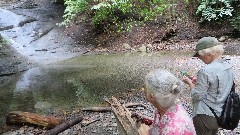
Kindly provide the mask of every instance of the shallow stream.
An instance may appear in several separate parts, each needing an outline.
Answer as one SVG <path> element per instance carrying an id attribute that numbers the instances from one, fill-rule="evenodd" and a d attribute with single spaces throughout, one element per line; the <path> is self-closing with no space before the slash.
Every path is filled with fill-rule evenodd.
<path id="1" fill-rule="evenodd" d="M 177 58 L 184 57 L 187 55 L 185 54 L 181 56 L 170 52 L 163 52 L 161 53 L 152 54 L 138 53 L 131 53 L 104 55 L 82 56 L 67 60 L 59 63 L 51 64 L 40 67 L 36 67 L 22 73 L 6 77 L 0 79 L 0 111 L 1 109 L 0 118 L 0 123 L 4 125 L 6 114 L 11 111 L 27 111 L 48 114 L 46 113 L 51 113 L 57 110 L 71 110 L 78 109 L 82 107 L 99 105 L 104 102 L 103 97 L 116 96 L 132 90 L 139 90 L 143 85 L 143 76 L 150 70 L 156 68 L 163 68 L 171 70 L 173 72 L 177 73 L 174 67 L 174 64 L 176 67 Z"/>
<path id="2" fill-rule="evenodd" d="M 168 70 L 176 75 L 176 76 L 181 77 L 179 70 L 187 70 L 189 74 L 195 74 L 196 70 L 200 68 L 204 65 L 200 60 L 192 59 L 188 52 L 160 52 L 158 53 L 151 54 L 141 53 L 130 53 L 83 56 L 74 58 L 57 63 L 33 68 L 25 72 L 0 79 L 0 111 L 1 109 L 0 118 L 0 122 L 2 126 L 5 122 L 5 117 L 8 112 L 13 111 L 26 111 L 46 114 L 53 113 L 58 110 L 66 111 L 80 109 L 87 106 L 96 106 L 104 104 L 104 97 L 117 96 L 133 90 L 140 90 L 143 86 L 143 77 L 151 70 L 157 68 L 162 68 Z M 240 70 L 240 65 L 238 64 L 240 59 L 237 55 L 233 57 L 225 56 L 232 59 L 228 60 L 233 64 L 236 71 Z M 239 73 L 235 74 L 239 79 Z"/>

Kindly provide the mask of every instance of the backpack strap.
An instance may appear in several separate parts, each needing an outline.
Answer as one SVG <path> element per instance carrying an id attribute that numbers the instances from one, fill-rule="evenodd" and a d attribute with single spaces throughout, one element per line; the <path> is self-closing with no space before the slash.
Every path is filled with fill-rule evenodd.
<path id="1" fill-rule="evenodd" d="M 216 114 L 213 108 L 212 108 L 203 100 L 202 100 L 209 108 L 212 112 L 217 120 L 218 122 L 219 120 L 219 118 Z M 230 93 L 233 92 L 235 92 L 235 82 L 233 81 L 232 87 Z"/>
<path id="2" fill-rule="evenodd" d="M 217 122 L 219 118 L 216 114 L 213 108 L 212 108 L 207 104 L 206 103 L 204 100 L 202 100 L 209 108 L 212 112 L 217 120 Z"/>
<path id="3" fill-rule="evenodd" d="M 231 92 L 235 92 L 235 82 L 233 80 L 233 86 L 232 84 Z"/>

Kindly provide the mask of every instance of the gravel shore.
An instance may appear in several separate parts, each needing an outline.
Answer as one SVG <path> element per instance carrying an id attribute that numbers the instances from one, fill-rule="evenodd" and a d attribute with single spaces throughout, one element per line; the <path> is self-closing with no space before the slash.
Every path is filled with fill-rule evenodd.
<path id="1" fill-rule="evenodd" d="M 51 114 L 52 116 L 61 117 L 65 119 L 66 120 L 72 120 L 78 117 L 83 116 L 84 120 L 81 122 L 71 127 L 60 133 L 58 134 L 61 135 L 118 135 L 125 134 L 121 127 L 121 125 L 118 121 L 113 112 L 96 112 L 76 110 L 75 111 L 69 112 L 61 112 L 63 113 L 56 112 L 53 114 Z M 153 114 L 154 108 L 151 104 L 147 102 L 143 95 L 143 91 L 141 90 L 132 90 L 127 93 L 123 93 L 122 97 L 118 97 L 118 99 L 122 104 L 131 103 L 141 103 L 146 107 L 138 106 L 133 106 L 128 108 L 130 112 L 134 113 L 138 113 L 145 117 L 149 119 L 153 119 Z M 25 125 L 15 130 L 14 131 L 12 126 L 12 130 L 8 132 L 1 134 L 4 135 L 43 135 L 45 134 L 47 130 L 39 127 L 36 127 Z M 191 115 L 192 108 L 190 103 L 189 100 L 189 93 L 188 91 L 184 91 L 181 95 L 181 101 L 184 107 L 189 113 Z M 235 135 L 240 134 L 240 127 L 239 127 L 233 131 L 231 131 L 220 129 L 219 130 L 218 134 L 221 135 L 229 135 L 233 134 Z M 88 121 L 92 121 L 92 123 L 90 122 Z M 84 124 L 87 123 L 89 124 Z"/>

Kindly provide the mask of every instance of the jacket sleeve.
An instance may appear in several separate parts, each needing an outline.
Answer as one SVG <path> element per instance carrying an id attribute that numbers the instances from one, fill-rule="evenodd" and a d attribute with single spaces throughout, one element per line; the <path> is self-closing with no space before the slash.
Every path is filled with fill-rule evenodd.
<path id="1" fill-rule="evenodd" d="M 210 84 L 208 76 L 204 70 L 199 70 L 197 74 L 197 81 L 195 86 L 192 90 L 191 93 L 193 101 L 199 101 L 205 98 L 206 98 L 207 94 L 207 90 L 209 89 Z"/>

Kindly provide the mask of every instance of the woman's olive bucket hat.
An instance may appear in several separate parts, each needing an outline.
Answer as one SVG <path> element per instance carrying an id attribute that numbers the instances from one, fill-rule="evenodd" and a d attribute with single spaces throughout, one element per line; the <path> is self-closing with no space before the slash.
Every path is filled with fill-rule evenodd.
<path id="1" fill-rule="evenodd" d="M 209 48 L 220 44 L 219 43 L 217 39 L 218 38 L 212 37 L 204 37 L 199 40 L 198 41 L 196 46 L 195 53 L 194 52 L 193 57 L 198 57 L 199 56 L 198 52 L 201 50 Z"/>

